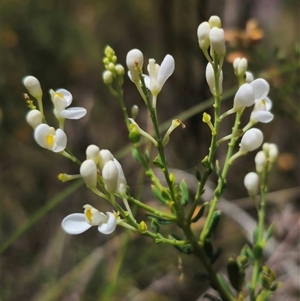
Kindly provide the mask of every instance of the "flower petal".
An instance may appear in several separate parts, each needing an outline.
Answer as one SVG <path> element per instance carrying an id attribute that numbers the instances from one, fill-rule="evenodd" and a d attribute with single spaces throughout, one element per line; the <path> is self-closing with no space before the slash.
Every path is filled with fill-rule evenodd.
<path id="1" fill-rule="evenodd" d="M 66 101 L 66 106 L 69 106 L 72 102 L 73 98 L 71 93 L 68 90 L 64 89 L 58 89 L 54 92 L 59 93 L 61 93 Z"/>
<path id="2" fill-rule="evenodd" d="M 175 67 L 175 63 L 174 59 L 170 54 L 166 55 L 159 69 L 158 74 L 158 82 L 161 89 L 162 87 L 166 81 L 172 74 L 174 71 Z"/>
<path id="3" fill-rule="evenodd" d="M 258 78 L 250 83 L 250 84 L 253 88 L 255 99 L 255 101 L 258 101 L 264 99 L 268 95 L 270 87 L 267 81 L 261 78 Z"/>
<path id="4" fill-rule="evenodd" d="M 54 134 L 55 132 L 54 128 L 51 128 L 49 125 L 45 124 L 41 124 L 37 126 L 34 132 L 34 137 L 36 141 L 41 147 L 49 149 L 49 146 L 46 141 L 46 137 L 51 131 L 51 134 Z"/>
<path id="5" fill-rule="evenodd" d="M 145 85 L 150 91 L 150 81 L 151 81 L 149 76 L 147 75 L 143 75 Z"/>
<path id="6" fill-rule="evenodd" d="M 61 116 L 64 118 L 71 119 L 79 119 L 85 116 L 87 112 L 88 111 L 84 108 L 80 107 L 74 107 L 66 109 L 61 112 Z"/>
<path id="7" fill-rule="evenodd" d="M 71 214 L 64 218 L 61 225 L 62 225 L 63 230 L 69 234 L 70 234 L 74 235 L 83 233 L 91 227 L 93 227 L 89 224 L 88 224 L 83 213 L 73 213 L 75 214 Z"/>
<path id="8" fill-rule="evenodd" d="M 268 111 L 264 111 L 260 110 L 261 111 L 253 111 L 251 114 L 251 119 L 256 121 L 259 122 L 264 123 L 268 123 L 272 121 L 274 117 L 274 115 Z"/>
<path id="9" fill-rule="evenodd" d="M 102 224 L 102 225 L 98 227 L 98 231 L 102 233 L 107 235 L 112 233 L 115 229 L 117 224 L 117 221 L 115 215 L 111 212 L 106 212 L 107 216 L 108 216 L 108 220 L 107 222 Z"/>
<path id="10" fill-rule="evenodd" d="M 62 129 L 57 129 L 56 132 L 55 137 L 55 141 L 52 150 L 54 152 L 59 152 L 63 151 L 66 147 L 67 143 L 67 137 L 65 133 Z"/>
<path id="11" fill-rule="evenodd" d="M 242 85 L 241 85 L 238 90 L 235 96 L 234 101 L 234 108 L 235 110 L 239 110 L 245 107 L 248 107 L 254 104 L 255 98 L 253 89 L 251 85 L 251 84 L 246 83 Z"/>

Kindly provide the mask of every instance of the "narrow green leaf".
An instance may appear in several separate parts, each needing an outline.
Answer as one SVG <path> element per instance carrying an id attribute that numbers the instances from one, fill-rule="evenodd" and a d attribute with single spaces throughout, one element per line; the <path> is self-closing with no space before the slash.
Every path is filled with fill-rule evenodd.
<path id="1" fill-rule="evenodd" d="M 167 219 L 165 219 L 153 214 L 146 214 L 147 217 L 151 219 L 154 218 L 159 224 L 164 225 L 172 223 L 172 221 Z"/>
<path id="2" fill-rule="evenodd" d="M 196 178 L 200 183 L 201 181 L 201 174 L 198 168 L 195 168 L 195 172 Z"/>
<path id="3" fill-rule="evenodd" d="M 160 189 L 153 185 L 151 185 L 151 188 L 154 195 L 158 200 L 165 204 L 168 203 L 169 199 L 168 197 L 167 199 L 162 195 L 162 191 L 161 193 Z"/>
<path id="4" fill-rule="evenodd" d="M 192 218 L 192 222 L 194 223 L 198 221 L 203 215 L 205 211 L 205 209 L 209 203 L 207 202 L 203 203 L 203 204 L 198 212 L 195 216 L 195 217 Z"/>
<path id="5" fill-rule="evenodd" d="M 151 223 L 151 228 L 154 233 L 158 233 L 160 228 L 158 221 L 154 218 L 152 218 Z"/>
<path id="6" fill-rule="evenodd" d="M 221 216 L 221 212 L 222 211 L 218 210 L 213 213 L 212 221 L 209 227 L 208 232 L 208 236 L 210 237 L 212 235 L 216 228 L 219 222 Z"/>
<path id="7" fill-rule="evenodd" d="M 267 241 L 268 240 L 272 237 L 274 228 L 274 224 L 272 223 L 269 227 L 266 232 L 265 240 Z"/>
<path id="8" fill-rule="evenodd" d="M 223 250 L 220 246 L 212 255 L 210 261 L 211 264 L 214 264 L 219 257 Z"/>
<path id="9" fill-rule="evenodd" d="M 156 167 L 157 167 L 161 169 L 164 169 L 164 166 L 159 155 L 158 155 L 154 158 L 153 163 Z"/>
<path id="10" fill-rule="evenodd" d="M 138 150 L 134 148 L 132 148 L 132 155 L 135 160 L 141 163 L 142 163 L 142 161 L 140 157 L 140 154 Z"/>
<path id="11" fill-rule="evenodd" d="M 241 288 L 241 284 L 243 283 L 243 280 L 241 280 L 240 268 L 238 262 L 233 258 L 229 258 L 227 265 L 227 272 L 229 280 L 233 288 L 238 292 L 240 292 Z"/>
<path id="12" fill-rule="evenodd" d="M 180 186 L 181 198 L 181 203 L 184 207 L 188 202 L 189 198 L 189 192 L 188 187 L 184 179 L 182 179 L 182 181 L 180 183 L 179 188 Z"/>

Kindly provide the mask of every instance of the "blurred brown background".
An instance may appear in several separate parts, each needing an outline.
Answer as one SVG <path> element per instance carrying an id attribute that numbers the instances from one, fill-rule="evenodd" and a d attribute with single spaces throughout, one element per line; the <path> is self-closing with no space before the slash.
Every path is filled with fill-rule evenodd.
<path id="1" fill-rule="evenodd" d="M 51 124 L 55 124 L 48 90 L 64 87 L 74 95 L 73 106 L 82 106 L 88 109 L 88 115 L 79 121 L 66 121 L 68 146 L 82 161 L 87 146 L 92 143 L 116 153 L 128 143 L 127 133 L 117 102 L 102 82 L 102 60 L 104 47 L 109 44 L 116 52 L 120 63 L 124 65 L 127 52 L 133 48 L 139 48 L 147 59 L 153 57 L 159 64 L 167 53 L 174 55 L 176 66 L 174 74 L 167 82 L 158 100 L 158 114 L 162 122 L 211 97 L 204 81 L 205 60 L 198 46 L 196 31 L 199 24 L 214 14 L 221 16 L 227 38 L 228 54 L 224 69 L 224 90 L 236 85 L 231 63 L 234 57 L 243 55 L 248 58 L 250 70 L 258 77 L 266 77 L 270 83 L 275 119 L 271 124 L 258 126 L 264 131 L 266 141 L 278 144 L 281 153 L 270 180 L 270 192 L 267 223 L 275 222 L 275 251 L 270 253 L 269 263 L 284 284 L 273 300 L 296 300 L 299 293 L 299 193 L 299 2 L 295 0 L 254 1 L 246 0 L 181 1 L 169 0 L 68 1 L 7 0 L 3 2 L 2 33 L 1 119 L 2 123 L 2 243 L 7 241 L 25 223 L 31 220 L 36 211 L 47 206 L 53 197 L 74 183 L 59 183 L 55 177 L 61 172 L 76 174 L 79 168 L 64 158 L 41 148 L 34 142 L 31 129 L 24 119 L 28 109 L 21 93 L 26 92 L 20 80 L 26 75 L 33 75 L 40 80 L 44 93 L 44 102 L 47 118 Z M 8 247 L 2 255 L 1 301 L 30 300 L 68 300 L 199 300 L 206 287 L 205 283 L 194 282 L 191 277 L 198 271 L 192 258 L 181 255 L 170 246 L 157 246 L 145 237 L 124 237 L 122 229 L 107 237 L 99 234 L 95 228 L 77 237 L 66 236 L 61 230 L 60 221 L 68 214 L 81 211 L 84 204 L 89 203 L 104 211 L 110 208 L 82 186 L 34 223 Z M 186 129 L 175 132 L 167 149 L 170 166 L 192 174 L 207 152 L 209 133 L 200 113 L 185 121 Z M 228 179 L 228 189 L 223 197 L 244 210 L 249 217 L 255 218 L 255 211 L 250 200 L 245 199 L 246 193 L 242 184 L 244 175 L 254 169 L 253 154 L 249 154 L 234 165 Z M 229 213 L 223 217 L 217 244 L 227 250 L 217 266 L 223 267 L 225 258 L 237 255 L 239 249 L 246 241 L 245 232 Z M 134 193 L 139 193 L 137 165 L 129 155 L 120 159 L 129 183 Z M 134 104 L 139 104 L 141 121 L 146 114 L 143 104 L 132 83 L 125 77 L 125 99 L 128 110 Z M 144 201 L 153 201 L 146 188 L 142 193 Z M 224 110 L 232 105 L 230 99 L 224 102 Z M 218 154 L 221 162 L 225 152 L 221 147 Z M 226 135 L 231 129 L 225 124 L 222 134 Z M 118 275 L 119 265 L 118 258 L 124 259 Z M 146 218 L 140 213 L 140 219 Z"/>

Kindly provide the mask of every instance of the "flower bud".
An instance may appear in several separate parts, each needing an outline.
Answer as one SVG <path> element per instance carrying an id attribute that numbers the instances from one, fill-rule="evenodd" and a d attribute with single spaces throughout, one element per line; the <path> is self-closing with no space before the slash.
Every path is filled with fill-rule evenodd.
<path id="1" fill-rule="evenodd" d="M 100 159 L 100 150 L 98 146 L 94 145 L 89 145 L 86 150 L 86 155 L 87 159 L 91 159 L 96 163 L 94 164 L 98 164 Z"/>
<path id="2" fill-rule="evenodd" d="M 115 70 L 117 75 L 123 76 L 125 72 L 125 71 L 124 67 L 120 64 L 116 64 L 118 65 L 115 65 Z"/>
<path id="3" fill-rule="evenodd" d="M 102 149 L 99 154 L 100 154 L 99 165 L 101 170 L 102 170 L 105 164 L 109 161 L 114 159 L 114 157 L 110 151 L 106 149 Z"/>
<path id="4" fill-rule="evenodd" d="M 198 26 L 197 33 L 199 45 L 202 50 L 207 50 L 210 44 L 209 33 L 211 29 L 211 28 L 208 22 L 203 22 Z"/>
<path id="5" fill-rule="evenodd" d="M 214 27 L 210 30 L 209 37 L 210 41 L 213 49 L 216 53 L 219 58 L 223 58 L 224 57 L 226 53 L 225 38 L 223 29 L 215 27 Z"/>
<path id="6" fill-rule="evenodd" d="M 246 83 L 250 83 L 254 80 L 254 76 L 251 72 L 247 71 L 245 73 L 245 81 Z"/>
<path id="7" fill-rule="evenodd" d="M 259 175 L 255 172 L 250 172 L 245 176 L 244 181 L 244 185 L 246 188 L 250 197 L 253 197 L 257 195 L 259 186 Z"/>
<path id="8" fill-rule="evenodd" d="M 108 85 L 112 83 L 113 81 L 113 75 L 111 71 L 107 70 L 103 72 L 102 77 L 105 84 Z"/>
<path id="9" fill-rule="evenodd" d="M 244 77 L 247 69 L 248 68 L 248 64 L 246 59 L 244 58 L 236 58 L 233 63 L 234 72 L 236 76 L 240 77 Z"/>
<path id="10" fill-rule="evenodd" d="M 104 166 L 102 170 L 102 174 L 103 180 L 105 184 L 105 188 L 108 192 L 113 193 L 115 193 L 117 189 L 119 174 L 118 169 L 114 161 L 111 160 L 104 164 Z"/>
<path id="11" fill-rule="evenodd" d="M 133 105 L 131 109 L 131 113 L 132 119 L 134 119 L 135 120 L 138 115 L 139 111 L 139 107 L 137 105 Z"/>
<path id="12" fill-rule="evenodd" d="M 25 87 L 26 87 L 30 94 L 36 98 L 41 98 L 43 94 L 42 91 L 40 84 L 40 83 L 37 78 L 36 78 L 32 76 L 27 76 L 23 78 L 23 83 Z"/>
<path id="13" fill-rule="evenodd" d="M 271 163 L 275 162 L 278 156 L 278 152 L 279 153 L 277 145 L 273 143 L 270 143 L 269 146 L 269 159 Z"/>
<path id="14" fill-rule="evenodd" d="M 80 168 L 80 172 L 81 176 L 85 182 L 87 187 L 93 189 L 91 188 L 95 188 L 97 184 L 97 169 L 96 165 L 94 161 L 90 159 L 86 159 L 81 165 Z"/>
<path id="15" fill-rule="evenodd" d="M 39 125 L 42 123 L 42 113 L 39 111 L 35 109 L 31 110 L 27 113 L 26 119 L 29 125 L 34 129 Z"/>
<path id="16" fill-rule="evenodd" d="M 211 16 L 208 22 L 212 29 L 214 27 L 220 28 L 222 27 L 221 23 L 221 19 L 218 16 L 214 15 L 212 16 Z"/>
<path id="17" fill-rule="evenodd" d="M 263 171 L 266 161 L 266 156 L 264 152 L 265 151 L 259 151 L 256 155 L 254 160 L 255 162 L 256 167 L 256 171 L 257 173 L 261 173 Z"/>
<path id="18" fill-rule="evenodd" d="M 132 50 L 128 52 L 126 59 L 126 63 L 129 70 L 130 77 L 133 82 L 139 82 L 140 78 L 139 77 L 139 72 L 137 69 L 138 66 L 141 69 L 143 66 L 144 59 L 143 54 L 140 50 L 136 49 L 132 49 Z"/>
<path id="19" fill-rule="evenodd" d="M 207 82 L 211 92 L 214 95 L 216 95 L 216 89 L 215 82 L 214 71 L 212 66 L 211 63 L 208 63 L 206 67 L 206 74 L 205 72 Z M 222 92 L 223 74 L 222 70 L 220 73 L 219 80 L 219 94 L 223 93 Z"/>
<path id="20" fill-rule="evenodd" d="M 251 85 L 251 84 L 246 83 L 242 85 L 241 85 L 235 95 L 234 99 L 234 103 L 233 108 L 236 110 L 234 111 L 238 111 L 244 108 L 244 107 L 248 107 L 253 105 L 255 101 L 255 97 L 253 89 Z"/>
<path id="21" fill-rule="evenodd" d="M 253 128 L 249 130 L 243 135 L 240 145 L 240 152 L 245 153 L 252 151 L 258 148 L 262 144 L 263 140 L 263 134 L 259 129 Z"/>

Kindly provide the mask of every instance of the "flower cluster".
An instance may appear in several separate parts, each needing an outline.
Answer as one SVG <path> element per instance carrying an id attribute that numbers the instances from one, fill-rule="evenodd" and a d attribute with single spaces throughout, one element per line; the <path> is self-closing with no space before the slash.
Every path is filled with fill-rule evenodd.
<path id="1" fill-rule="evenodd" d="M 166 82 L 175 70 L 175 61 L 171 55 L 167 53 L 160 66 L 153 57 L 148 60 L 147 74 L 143 74 L 144 56 L 140 50 L 134 48 L 128 52 L 126 58 L 129 79 L 134 83 L 143 100 L 148 111 L 152 129 L 148 133 L 138 125 L 138 107 L 134 105 L 131 111 L 131 119 L 128 115 L 123 96 L 124 67 L 117 63 L 117 57 L 113 49 L 109 46 L 105 48 L 103 61 L 105 69 L 102 75 L 104 82 L 119 102 L 132 146 L 133 157 L 141 164 L 150 182 L 153 195 L 163 204 L 156 207 L 137 199 L 130 194 L 122 166 L 110 151 L 92 144 L 87 147 L 84 161 L 80 162 L 70 151 L 66 151 L 67 139 L 64 129 L 65 119 L 80 119 L 86 114 L 86 109 L 78 107 L 69 107 L 72 102 L 72 94 L 64 89 L 50 90 L 50 96 L 54 106 L 54 114 L 60 126 L 56 129 L 48 125 L 43 112 L 42 99 L 43 93 L 39 82 L 34 76 L 26 76 L 23 81 L 31 96 L 38 101 L 38 109 L 30 102 L 31 111 L 27 115 L 27 121 L 34 130 L 34 138 L 39 145 L 54 152 L 62 154 L 80 165 L 79 173 L 74 175 L 61 174 L 57 177 L 63 182 L 80 178 L 93 193 L 109 202 L 113 209 L 105 213 L 100 211 L 89 204 L 83 206 L 85 212 L 70 214 L 62 220 L 62 229 L 69 234 L 81 234 L 95 225 L 101 234 L 111 234 L 118 225 L 151 238 L 157 243 L 166 243 L 172 245 L 185 254 L 192 254 L 201 260 L 207 270 L 211 286 L 217 289 L 222 300 L 239 300 L 244 291 L 243 286 L 246 281 L 248 262 L 252 261 L 256 267 L 252 280 L 248 286 L 252 301 L 256 295 L 258 279 L 262 278 L 260 265 L 261 257 L 267 238 L 263 236 L 264 226 L 264 203 L 266 192 L 268 174 L 278 154 L 276 145 L 269 143 L 263 143 L 264 136 L 261 130 L 252 126 L 259 122 L 268 123 L 274 118 L 271 112 L 272 103 L 268 96 L 270 88 L 268 82 L 261 78 L 255 78 L 248 70 L 248 61 L 244 58 L 236 58 L 233 63 L 233 71 L 237 78 L 239 87 L 234 95 L 231 108 L 222 113 L 223 73 L 222 69 L 226 50 L 225 39 L 220 18 L 213 15 L 207 22 L 202 22 L 197 29 L 197 34 L 199 45 L 208 61 L 205 72 L 206 81 L 214 99 L 213 116 L 203 111 L 202 121 L 207 124 L 211 132 L 210 146 L 207 154 L 202 161 L 201 172 L 197 168 L 196 177 L 198 182 L 196 194 L 192 198 L 184 178 L 178 181 L 168 167 L 165 149 L 170 140 L 171 133 L 179 126 L 186 127 L 179 119 L 174 118 L 163 136 L 161 132 L 157 111 L 157 98 Z M 255 239 L 253 248 L 247 247 L 248 252 L 241 251 L 241 255 L 237 259 L 229 258 L 228 280 L 236 292 L 230 292 L 215 270 L 213 264 L 221 252 L 213 250 L 212 235 L 220 219 L 221 211 L 217 209 L 218 203 L 225 188 L 230 167 L 234 160 L 263 145 L 263 149 L 255 156 L 256 172 L 249 172 L 244 179 L 244 184 L 250 197 L 255 199 L 260 185 L 262 197 L 259 209 L 258 235 Z M 202 203 L 203 196 L 208 180 L 214 169 L 218 179 L 211 201 Z M 128 201 L 145 211 L 152 224 L 148 227 L 145 221 L 137 222 L 129 206 Z M 231 133 L 224 137 L 219 138 L 222 119 L 231 114 L 235 115 Z M 159 228 L 171 224 L 176 224 L 184 238 L 169 234 L 167 237 Z M 217 149 L 222 142 L 230 139 L 222 166 L 216 158 Z M 242 114 L 251 107 L 249 121 L 245 126 L 241 126 Z M 204 216 L 200 234 L 191 226 Z M 141 136 L 148 140 L 149 144 L 139 143 Z M 123 205 L 118 204 L 117 197 L 123 201 Z M 156 175 L 161 171 L 161 176 Z"/>
<path id="2" fill-rule="evenodd" d="M 86 160 L 81 163 L 80 170 L 80 176 L 84 181 L 87 187 L 101 197 L 107 198 L 106 194 L 109 194 L 112 198 L 114 194 L 118 194 L 123 200 L 127 209 L 131 213 L 126 198 L 127 183 L 121 164 L 117 161 L 109 150 L 105 149 L 100 150 L 98 146 L 94 145 L 89 145 L 86 150 Z M 79 234 L 87 230 L 92 226 L 98 226 L 99 232 L 106 234 L 112 233 L 116 227 L 117 223 L 118 214 L 116 213 L 107 212 L 106 215 L 89 205 L 85 205 L 84 214 L 78 213 L 69 215 L 62 221 L 62 226 L 65 231 L 70 234 Z M 70 180 L 77 178 L 77 174 L 73 176 L 64 174 L 60 174 L 59 179 L 63 181 Z M 102 188 L 103 192 L 98 191 L 97 185 Z"/>
<path id="3" fill-rule="evenodd" d="M 175 67 L 175 63 L 174 59 L 171 55 L 167 54 L 160 66 L 156 62 L 154 58 L 150 58 L 147 68 L 149 75 L 142 74 L 142 70 L 144 61 L 143 53 L 137 49 L 133 49 L 128 52 L 126 59 L 127 66 L 129 70 L 128 73 L 129 78 L 137 85 L 139 92 L 140 90 L 140 85 L 145 84 L 146 88 L 150 91 L 153 97 L 152 104 L 153 108 L 156 108 L 156 99 L 167 79 L 173 74 Z M 143 92 L 141 94 L 144 99 Z M 140 81 L 143 80 L 143 83 Z"/>
<path id="4" fill-rule="evenodd" d="M 67 143 L 67 137 L 64 131 L 64 123 L 65 119 L 79 119 L 85 116 L 87 112 L 85 108 L 77 107 L 66 108 L 71 104 L 73 99 L 71 93 L 64 89 L 59 89 L 55 91 L 50 90 L 50 94 L 54 107 L 54 114 L 59 123 L 59 128 L 57 129 L 48 125 L 44 116 L 42 97 L 43 95 L 40 83 L 37 78 L 30 76 L 26 76 L 23 80 L 23 84 L 27 89 L 31 96 L 32 96 L 38 101 L 38 109 L 32 108 L 28 113 L 26 118 L 28 123 L 34 130 L 34 137 L 37 143 L 42 147 L 57 153 L 63 152 L 65 150 Z"/>

